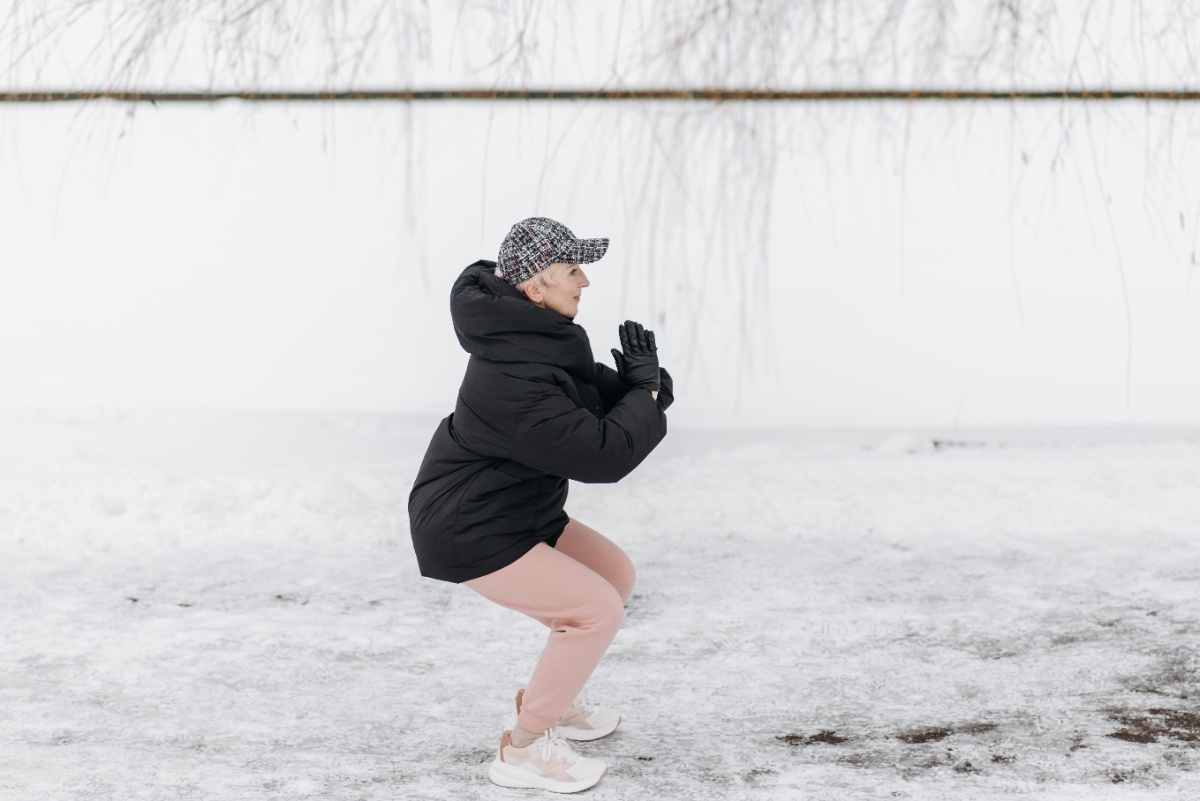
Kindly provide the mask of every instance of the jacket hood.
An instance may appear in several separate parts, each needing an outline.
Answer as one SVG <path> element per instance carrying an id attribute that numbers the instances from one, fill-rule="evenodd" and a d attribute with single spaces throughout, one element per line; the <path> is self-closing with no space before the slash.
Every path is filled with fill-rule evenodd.
<path id="1" fill-rule="evenodd" d="M 512 285 L 494 275 L 495 261 L 479 260 L 463 270 L 451 289 L 451 315 L 455 331 L 461 345 L 469 354 L 489 361 L 518 363 L 527 362 L 553 365 L 590 379 L 595 370 L 595 363 L 588 337 L 584 329 L 558 313 L 536 306 Z"/>

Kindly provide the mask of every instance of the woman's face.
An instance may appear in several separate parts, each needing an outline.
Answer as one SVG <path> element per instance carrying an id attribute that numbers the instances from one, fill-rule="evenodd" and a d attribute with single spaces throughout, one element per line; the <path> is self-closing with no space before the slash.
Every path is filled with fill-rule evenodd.
<path id="1" fill-rule="evenodd" d="M 540 306 L 556 312 L 570 319 L 574 319 L 578 311 L 582 289 L 591 285 L 579 264 L 554 263 L 546 269 L 551 272 L 550 278 L 556 283 L 544 286 L 531 281 L 529 286 L 533 291 L 529 293 L 531 301 Z"/>

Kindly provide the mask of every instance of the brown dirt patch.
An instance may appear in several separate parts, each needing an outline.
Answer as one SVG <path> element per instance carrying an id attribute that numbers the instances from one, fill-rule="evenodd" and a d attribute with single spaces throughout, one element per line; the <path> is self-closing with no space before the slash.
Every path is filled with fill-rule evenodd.
<path id="1" fill-rule="evenodd" d="M 1115 712 L 1109 715 L 1109 719 L 1121 724 L 1123 728 L 1106 735 L 1111 738 L 1142 744 L 1156 743 L 1162 738 L 1183 742 L 1195 747 L 1200 746 L 1200 714 L 1189 711 L 1165 708 L 1150 708 L 1145 713 L 1128 711 Z"/>
<path id="2" fill-rule="evenodd" d="M 951 735 L 962 734 L 978 735 L 996 729 L 996 723 L 973 723 L 950 727 L 936 727 L 897 734 L 898 739 L 910 744 L 919 744 L 939 741 Z"/>
<path id="3" fill-rule="evenodd" d="M 792 734 L 777 736 L 776 739 L 793 746 L 804 745 L 824 744 L 837 745 L 846 742 L 849 738 L 843 737 L 831 730 L 821 730 L 815 734 L 807 736 L 796 734 Z"/>

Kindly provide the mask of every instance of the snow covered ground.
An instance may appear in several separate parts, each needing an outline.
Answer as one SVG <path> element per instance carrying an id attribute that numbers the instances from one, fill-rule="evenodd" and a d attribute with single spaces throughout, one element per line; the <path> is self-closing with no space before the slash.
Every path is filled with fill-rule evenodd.
<path id="1" fill-rule="evenodd" d="M 970 432 L 676 432 L 629 480 L 614 486 L 573 486 L 569 512 L 626 546 L 641 572 L 624 627 L 594 678 L 588 695 L 627 714 L 616 735 L 578 749 L 610 762 L 610 774 L 588 796 L 609 799 L 1193 799 L 1200 790 L 1200 432 L 1197 428 Z M 386 415 L 62 412 L 0 413 L 0 799 L 517 799 L 542 795 L 493 787 L 484 776 L 511 695 L 529 671 L 544 639 L 539 626 L 454 586 L 419 578 L 406 532 L 406 495 L 435 420 Z"/>

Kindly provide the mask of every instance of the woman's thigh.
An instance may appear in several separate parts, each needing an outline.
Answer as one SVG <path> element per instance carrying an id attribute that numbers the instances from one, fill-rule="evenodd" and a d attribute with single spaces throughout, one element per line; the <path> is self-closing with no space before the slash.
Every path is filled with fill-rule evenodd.
<path id="1" fill-rule="evenodd" d="M 598 620 L 621 616 L 623 601 L 609 582 L 584 564 L 544 543 L 540 543 L 515 562 L 490 574 L 465 582 L 467 586 L 495 603 L 533 617 L 549 627 L 557 628 L 563 625 L 588 625 Z"/>
<path id="2" fill-rule="evenodd" d="M 620 547 L 598 532 L 574 519 L 570 519 L 558 540 L 555 549 L 584 565 L 602 577 L 617 590 L 623 603 L 629 600 L 636 580 L 636 571 L 631 560 Z"/>

